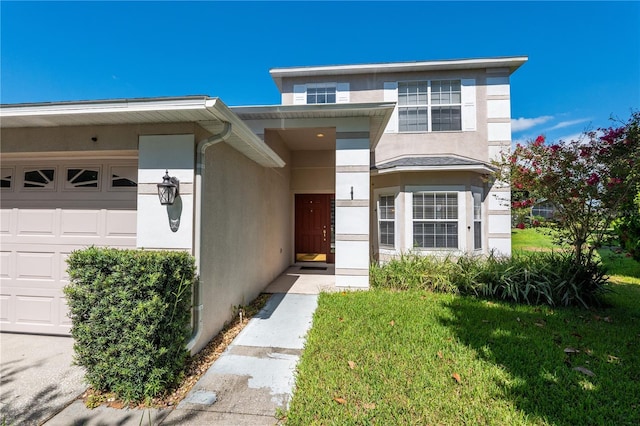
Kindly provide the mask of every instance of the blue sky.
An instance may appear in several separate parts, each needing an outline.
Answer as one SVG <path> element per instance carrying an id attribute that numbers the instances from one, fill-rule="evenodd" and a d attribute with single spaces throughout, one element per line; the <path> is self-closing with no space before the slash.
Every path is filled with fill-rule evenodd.
<path id="1" fill-rule="evenodd" d="M 628 118 L 632 108 L 640 109 L 640 2 L 223 2 L 13 2 L 1 0 L 0 103 L 14 103 L 205 94 L 219 97 L 229 105 L 262 105 L 279 103 L 279 94 L 267 71 L 274 67 L 528 55 L 529 61 L 512 76 L 513 140 L 523 140 L 544 133 L 551 139 L 568 139 L 586 129 L 610 125 L 609 116 Z"/>

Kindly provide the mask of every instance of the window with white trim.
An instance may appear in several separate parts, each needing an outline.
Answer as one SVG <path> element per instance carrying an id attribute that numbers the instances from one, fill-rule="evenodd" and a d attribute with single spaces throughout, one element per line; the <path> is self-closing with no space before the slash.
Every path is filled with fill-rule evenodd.
<path id="1" fill-rule="evenodd" d="M 398 83 L 398 102 L 399 128 L 401 132 L 407 132 L 428 131 L 428 84 L 425 80 L 424 82 L 402 82 Z"/>
<path id="2" fill-rule="evenodd" d="M 394 248 L 395 242 L 395 197 L 392 195 L 383 195 L 379 197 L 378 210 L 379 232 L 380 247 L 387 248 Z"/>
<path id="3" fill-rule="evenodd" d="M 330 87 L 308 87 L 306 92 L 307 100 L 306 104 L 329 104 L 336 103 L 336 86 Z"/>
<path id="4" fill-rule="evenodd" d="M 350 98 L 349 83 L 337 82 L 318 82 L 320 83 L 297 84 L 293 86 L 293 105 L 318 104 L 333 104 L 350 103 Z M 283 92 L 283 103 L 285 103 L 285 98 Z"/>
<path id="5" fill-rule="evenodd" d="M 397 83 L 398 125 L 398 132 L 423 132 L 462 131 L 462 91 L 461 80 L 436 80 L 432 81 L 409 81 Z"/>
<path id="6" fill-rule="evenodd" d="M 461 85 L 459 80 L 443 80 L 441 81 L 435 81 L 431 82 L 431 111 L 431 131 L 461 131 Z"/>
<path id="7" fill-rule="evenodd" d="M 474 249 L 478 250 L 482 249 L 482 212 L 481 208 L 482 204 L 482 194 L 476 192 L 472 192 L 473 200 L 473 220 L 474 242 Z"/>
<path id="8" fill-rule="evenodd" d="M 413 194 L 413 237 L 414 247 L 421 248 L 431 248 L 442 249 L 440 248 L 454 249 L 458 248 L 458 192 L 417 192 Z"/>

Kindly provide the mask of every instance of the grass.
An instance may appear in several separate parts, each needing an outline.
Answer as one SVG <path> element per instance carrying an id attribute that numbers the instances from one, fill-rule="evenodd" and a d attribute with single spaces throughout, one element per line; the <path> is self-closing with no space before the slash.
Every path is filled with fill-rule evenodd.
<path id="1" fill-rule="evenodd" d="M 512 249 L 514 252 L 523 251 L 529 251 L 552 250 L 552 249 L 559 250 L 558 246 L 554 244 L 551 235 L 553 231 L 549 228 L 544 227 L 540 228 L 512 229 Z"/>
<path id="2" fill-rule="evenodd" d="M 490 302 L 468 297 L 410 291 L 406 292 L 373 291 L 352 293 L 322 294 L 299 368 L 296 389 L 288 416 L 288 424 L 547 424 L 565 425 L 586 424 L 640 424 L 640 287 L 630 286 L 625 289 L 626 299 L 636 301 L 621 307 L 589 312 L 578 309 L 556 309 Z M 595 373 L 594 378 L 577 371 L 573 367 L 583 367 Z M 563 349 L 571 347 L 581 351 L 573 355 L 566 355 Z"/>
<path id="3" fill-rule="evenodd" d="M 612 282 L 617 283 L 640 284 L 640 263 L 627 256 L 622 252 L 604 248 L 597 250 L 597 254 L 602 262 L 605 266 Z M 514 252 L 521 252 L 560 249 L 553 242 L 550 229 L 545 228 L 527 228 L 522 230 L 518 229 L 512 230 L 512 248 Z"/>
<path id="4" fill-rule="evenodd" d="M 399 424 L 426 424 L 603 425 L 638 425 L 640 421 L 640 271 L 637 263 L 603 250 L 599 255 L 615 274 L 614 292 L 606 295 L 607 307 L 596 310 L 517 305 L 448 294 L 439 294 L 417 290 L 402 291 L 376 290 L 361 292 L 322 294 L 299 366 L 295 392 L 286 418 L 288 424 L 300 425 Z M 540 236 L 523 233 L 528 241 Z M 534 247 L 529 241 L 523 247 Z"/>

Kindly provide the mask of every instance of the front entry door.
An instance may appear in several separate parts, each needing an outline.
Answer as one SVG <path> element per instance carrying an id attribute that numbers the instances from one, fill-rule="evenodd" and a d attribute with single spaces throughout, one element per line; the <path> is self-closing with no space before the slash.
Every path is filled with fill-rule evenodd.
<path id="1" fill-rule="evenodd" d="M 295 199 L 295 245 L 296 261 L 317 261 L 330 263 L 334 262 L 334 251 L 332 248 L 333 232 L 332 219 L 334 194 L 296 194 Z"/>

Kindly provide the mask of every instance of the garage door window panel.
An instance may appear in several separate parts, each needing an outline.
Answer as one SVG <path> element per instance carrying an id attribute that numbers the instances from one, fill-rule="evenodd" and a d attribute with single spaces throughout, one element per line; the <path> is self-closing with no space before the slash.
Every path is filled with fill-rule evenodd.
<path id="1" fill-rule="evenodd" d="M 136 166 L 112 166 L 110 169 L 110 189 L 115 190 L 134 190 L 138 187 L 137 180 L 137 174 L 138 170 Z"/>
<path id="2" fill-rule="evenodd" d="M 53 168 L 44 168 L 42 169 L 25 169 L 24 174 L 24 180 L 23 187 L 26 189 L 40 189 L 55 190 L 55 180 L 56 170 Z"/>
<path id="3" fill-rule="evenodd" d="M 1 170 L 0 175 L 0 187 L 4 190 L 9 190 L 13 189 L 13 185 L 14 169 L 12 168 L 7 168 L 3 167 Z"/>
<path id="4" fill-rule="evenodd" d="M 92 166 L 87 168 L 68 168 L 66 172 L 65 189 L 92 189 L 97 190 L 100 186 L 100 168 L 98 167 Z"/>

